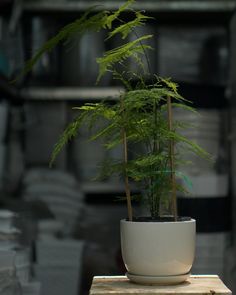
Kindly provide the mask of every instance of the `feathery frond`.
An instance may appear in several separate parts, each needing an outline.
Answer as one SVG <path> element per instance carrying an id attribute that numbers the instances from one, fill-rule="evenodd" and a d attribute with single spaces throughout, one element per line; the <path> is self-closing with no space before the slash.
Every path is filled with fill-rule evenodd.
<path id="1" fill-rule="evenodd" d="M 75 118 L 73 122 L 69 124 L 60 137 L 57 143 L 55 144 L 49 165 L 52 166 L 53 163 L 58 155 L 67 143 L 75 137 L 76 137 L 79 129 L 82 123 L 85 118 L 86 113 L 84 113 Z"/>
<path id="2" fill-rule="evenodd" d="M 120 14 L 129 8 L 135 1 L 136 0 L 129 0 L 127 1 L 122 5 L 112 14 L 108 16 L 106 23 L 108 29 L 111 29 L 112 27 L 112 23 L 118 18 Z"/>
<path id="3" fill-rule="evenodd" d="M 122 38 L 122 39 L 126 39 L 129 34 L 133 32 L 133 30 L 141 26 L 144 26 L 147 20 L 152 18 L 145 15 L 140 12 L 135 12 L 135 19 L 132 20 L 128 22 L 124 22 L 124 23 L 117 27 L 112 31 L 108 34 L 107 40 L 113 37 L 118 34 L 120 34 Z"/>
<path id="4" fill-rule="evenodd" d="M 103 75 L 107 72 L 111 70 L 112 70 L 114 64 L 125 61 L 127 58 L 137 55 L 135 54 L 139 54 L 143 55 L 145 49 L 151 49 L 151 46 L 147 45 L 140 45 L 140 42 L 151 38 L 153 36 L 151 35 L 145 35 L 133 41 L 131 41 L 121 46 L 111 50 L 105 52 L 104 56 L 96 59 L 97 62 L 99 66 L 99 72 L 97 80 L 97 84 L 98 83 Z"/>
<path id="5" fill-rule="evenodd" d="M 188 192 L 186 188 L 191 186 L 189 179 L 179 171 L 173 171 L 171 163 L 172 157 L 177 165 L 181 161 L 180 152 L 189 151 L 200 157 L 208 160 L 210 156 L 207 152 L 194 142 L 179 133 L 179 129 L 187 127 L 184 122 L 174 121 L 171 129 L 167 121 L 168 106 L 167 101 L 171 99 L 173 108 L 180 108 L 185 111 L 195 113 L 195 109 L 191 106 L 189 101 L 182 97 L 178 91 L 178 85 L 168 78 L 160 78 L 154 75 L 152 85 L 147 85 L 144 77 L 145 69 L 142 57 L 146 57 L 146 51 L 153 48 L 147 43 L 153 35 L 144 35 L 106 52 L 103 56 L 97 58 L 99 69 L 97 83 L 107 72 L 112 73 L 114 79 L 120 80 L 128 90 L 120 96 L 120 100 L 112 104 L 105 101 L 97 103 L 87 103 L 73 109 L 79 114 L 65 130 L 60 137 L 54 148 L 50 163 L 50 167 L 64 146 L 77 135 L 81 127 L 86 127 L 94 132 L 88 139 L 92 141 L 99 139 L 105 139 L 104 147 L 109 150 L 123 144 L 125 150 L 133 146 L 141 146 L 142 150 L 134 152 L 132 160 L 127 157 L 129 151 L 126 151 L 124 159 L 116 160 L 107 158 L 101 166 L 101 177 L 108 177 L 113 174 L 124 176 L 126 183 L 131 179 L 138 183 L 145 192 L 145 199 L 148 204 L 152 218 L 158 217 L 161 213 L 161 208 L 168 208 L 172 189 L 172 176 L 182 179 L 184 185 L 177 183 L 176 189 L 183 193 Z M 151 18 L 138 11 L 132 11 L 133 0 L 128 0 L 120 8 L 113 12 L 104 10 L 94 14 L 93 7 L 83 14 L 81 18 L 67 25 L 59 31 L 57 35 L 46 42 L 26 64 L 23 70 L 23 74 L 29 72 L 45 52 L 49 52 L 60 43 L 67 44 L 75 34 L 82 34 L 88 31 L 94 31 L 107 30 L 107 40 L 119 34 L 123 40 L 138 27 L 142 26 Z M 132 13 L 133 19 L 127 22 L 122 21 L 122 13 L 127 10 Z M 135 72 L 130 70 L 127 65 L 131 59 L 139 69 Z M 173 141 L 177 147 L 170 156 L 170 145 Z M 100 121 L 104 123 L 99 126 Z M 132 86 L 135 79 L 135 86 Z"/>
<path id="6" fill-rule="evenodd" d="M 80 18 L 69 24 L 63 27 L 57 34 L 42 45 L 42 47 L 37 50 L 35 54 L 31 59 L 27 61 L 20 75 L 24 75 L 31 71 L 35 64 L 40 60 L 44 53 L 52 51 L 60 43 L 67 43 L 70 38 L 76 34 L 82 34 L 89 30 L 95 31 L 99 31 L 106 26 L 106 22 L 108 14 L 108 11 L 102 11 L 94 15 L 90 15 L 94 9 L 92 8 L 83 14 Z"/>

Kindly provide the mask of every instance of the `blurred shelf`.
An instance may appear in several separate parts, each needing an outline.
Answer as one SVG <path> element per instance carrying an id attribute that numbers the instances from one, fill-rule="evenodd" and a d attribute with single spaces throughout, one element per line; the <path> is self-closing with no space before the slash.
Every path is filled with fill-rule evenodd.
<path id="1" fill-rule="evenodd" d="M 125 191 L 125 187 L 123 183 L 115 182 L 94 182 L 90 181 L 92 182 L 86 182 L 82 183 L 81 188 L 84 193 L 89 194 L 105 194 L 124 193 Z M 133 192 L 137 192 L 139 191 L 137 187 L 133 184 L 130 185 L 132 193 Z"/>
<path id="2" fill-rule="evenodd" d="M 86 101 L 107 99 L 112 100 L 117 100 L 120 94 L 124 89 L 120 87 L 62 87 L 46 88 L 44 87 L 31 87 L 27 88 L 23 88 L 20 93 L 21 97 L 25 100 L 36 100 L 34 101 L 43 100 L 58 100 L 62 101 L 71 100 L 82 100 Z"/>
<path id="3" fill-rule="evenodd" d="M 132 6 L 136 9 L 142 9 L 155 12 L 183 12 L 187 11 L 192 12 L 232 12 L 236 7 L 236 1 L 234 0 L 168 0 L 138 1 Z M 71 13 L 80 12 L 85 10 L 92 6 L 97 6 L 93 9 L 97 10 L 108 9 L 112 10 L 117 8 L 125 2 L 123 1 L 108 1 L 101 3 L 101 1 L 82 1 L 76 0 L 72 1 L 33 1 L 32 0 L 24 2 L 24 11 L 34 13 L 49 13 L 66 12 Z"/>

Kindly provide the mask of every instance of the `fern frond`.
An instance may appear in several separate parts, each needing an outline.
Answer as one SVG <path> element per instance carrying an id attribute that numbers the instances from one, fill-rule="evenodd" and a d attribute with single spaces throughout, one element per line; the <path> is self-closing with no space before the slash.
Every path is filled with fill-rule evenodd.
<path id="1" fill-rule="evenodd" d="M 109 33 L 107 39 L 105 40 L 107 40 L 113 37 L 118 34 L 121 34 L 122 39 L 126 39 L 129 34 L 135 29 L 138 27 L 146 25 L 145 24 L 146 20 L 153 18 L 148 16 L 144 15 L 140 12 L 135 12 L 135 19 L 134 19 L 119 26 Z"/>
<path id="2" fill-rule="evenodd" d="M 171 78 L 161 78 L 160 81 L 168 86 L 168 88 L 169 88 L 176 94 L 178 94 L 178 84 L 172 81 Z"/>
<path id="3" fill-rule="evenodd" d="M 116 147 L 122 143 L 122 139 L 120 135 L 120 132 L 117 132 L 114 137 L 111 138 L 111 140 L 107 140 L 105 144 L 104 145 L 107 150 L 110 150 Z"/>
<path id="4" fill-rule="evenodd" d="M 77 136 L 78 131 L 82 123 L 85 118 L 86 114 L 84 113 L 83 113 L 76 118 L 75 118 L 73 122 L 69 124 L 60 137 L 58 141 L 55 145 L 52 153 L 49 165 L 51 167 L 55 160 L 58 155 L 66 144 L 72 139 Z"/>
<path id="5" fill-rule="evenodd" d="M 174 121 L 173 125 L 173 129 L 175 130 L 180 129 L 186 130 L 189 129 L 193 129 L 197 128 L 197 125 L 192 123 L 184 122 L 186 121 L 182 121 L 176 120 L 178 121 Z"/>
<path id="6" fill-rule="evenodd" d="M 183 194 L 184 195 L 188 195 L 189 197 L 190 193 L 189 191 L 188 188 L 187 190 L 185 186 L 178 183 L 176 183 L 176 189 L 178 192 Z"/>
<path id="7" fill-rule="evenodd" d="M 136 0 L 129 0 L 127 1 L 116 10 L 113 14 L 109 15 L 106 21 L 106 25 L 108 29 L 111 29 L 112 27 L 113 20 L 114 21 L 118 18 L 120 14 L 129 8 L 135 1 Z"/>
<path id="8" fill-rule="evenodd" d="M 179 108 L 185 110 L 185 111 L 195 113 L 193 114 L 199 115 L 199 114 L 196 110 L 196 109 L 188 105 L 181 103 L 172 103 L 172 107 L 175 108 Z"/>
<path id="9" fill-rule="evenodd" d="M 122 160 L 115 160 L 111 158 L 106 158 L 101 164 L 99 167 L 100 172 L 99 174 L 99 178 L 104 180 L 111 176 L 115 174 L 116 175 L 120 176 L 124 175 L 124 170 L 125 172 L 124 165 L 124 164 Z"/>
<path id="10" fill-rule="evenodd" d="M 151 154 L 149 155 L 145 155 L 147 156 L 140 157 L 137 159 L 133 161 L 133 164 L 138 167 L 148 167 L 162 163 L 164 160 L 165 162 L 167 158 L 168 160 L 168 156 L 164 154 L 160 154 L 154 155 L 156 154 Z"/>
<path id="11" fill-rule="evenodd" d="M 154 89 L 142 89 L 129 91 L 125 93 L 124 98 L 125 108 L 135 108 L 139 109 L 145 105 L 147 106 L 149 105 L 153 105 L 153 102 L 160 103 L 161 100 L 163 100 L 162 93 L 158 89 L 152 88 Z"/>
<path id="12" fill-rule="evenodd" d="M 113 75 L 113 79 L 115 80 L 119 80 L 124 86 L 126 90 L 131 91 L 132 89 L 132 85 L 131 87 L 130 81 L 125 79 L 124 76 L 126 72 L 122 72 L 122 73 L 119 72 L 114 69 L 113 71 L 108 71 L 111 72 Z"/>
<path id="13" fill-rule="evenodd" d="M 103 129 L 98 131 L 100 132 L 98 132 L 91 137 L 90 138 L 91 142 L 92 141 L 96 140 L 101 137 L 106 137 L 104 136 L 111 134 L 109 133 L 114 132 L 114 128 L 116 127 L 116 123 L 115 122 L 110 124 L 104 128 L 101 128 Z"/>
<path id="14" fill-rule="evenodd" d="M 188 102 L 189 104 L 189 101 L 187 100 L 178 93 L 175 92 L 167 88 L 163 87 L 157 87 L 156 89 L 155 87 L 153 91 L 157 92 L 160 95 L 164 98 L 170 97 L 178 101 L 184 102 Z"/>
<path id="15" fill-rule="evenodd" d="M 102 102 L 98 103 L 87 103 L 84 105 L 80 107 L 73 107 L 74 110 L 78 110 L 96 115 L 96 117 L 102 117 L 108 120 L 112 120 L 116 114 L 116 113 L 113 109 Z"/>
<path id="16" fill-rule="evenodd" d="M 192 152 L 200 157 L 205 159 L 209 161 L 210 159 L 211 161 L 211 155 L 201 147 L 199 145 L 192 141 L 188 139 L 184 136 L 179 134 L 176 132 L 170 132 L 172 139 L 176 141 L 177 142 L 185 143 L 189 147 Z"/>
<path id="17" fill-rule="evenodd" d="M 200 115 L 196 110 L 196 109 L 184 103 L 178 103 L 172 102 L 173 112 L 173 119 L 175 115 L 175 109 L 181 109 L 185 111 L 187 112 L 185 113 L 189 112 L 193 113 L 197 116 L 201 116 Z M 168 108 L 167 104 L 165 104 L 161 106 L 161 110 L 165 112 Z"/>
<path id="18" fill-rule="evenodd" d="M 128 58 L 133 56 L 135 54 L 144 54 L 144 50 L 147 49 L 151 49 L 151 46 L 147 45 L 140 45 L 140 42 L 151 38 L 153 36 L 151 35 L 145 35 L 133 41 L 127 43 L 121 46 L 114 49 L 108 51 L 104 53 L 104 57 L 98 58 L 96 60 L 99 66 L 99 72 L 97 80 L 97 84 L 99 82 L 101 78 L 107 71 L 111 70 L 114 64 L 124 61 Z"/>
<path id="19" fill-rule="evenodd" d="M 103 11 L 91 16 L 90 15 L 94 8 L 94 7 L 85 12 L 80 18 L 69 24 L 65 26 L 53 37 L 43 44 L 43 46 L 37 50 L 35 54 L 31 59 L 27 61 L 20 75 L 24 75 L 31 71 L 34 66 L 40 59 L 44 53 L 52 51 L 59 43 L 65 43 L 69 41 L 71 37 L 77 34 L 82 34 L 88 30 L 95 31 L 99 31 L 106 26 L 107 19 L 108 15 L 108 11 Z"/>

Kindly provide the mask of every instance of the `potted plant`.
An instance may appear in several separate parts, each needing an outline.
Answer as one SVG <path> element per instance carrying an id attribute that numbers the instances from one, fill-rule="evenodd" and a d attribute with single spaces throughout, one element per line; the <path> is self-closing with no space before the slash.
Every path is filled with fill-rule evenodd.
<path id="1" fill-rule="evenodd" d="M 123 177 L 128 211 L 126 219 L 121 220 L 121 243 L 123 259 L 127 269 L 127 275 L 131 281 L 147 284 L 170 284 L 179 283 L 187 279 L 194 259 L 195 241 L 195 221 L 189 217 L 179 217 L 177 213 L 177 206 L 176 195 L 177 191 L 186 192 L 186 188 L 177 179 L 186 179 L 178 170 L 178 165 L 183 162 L 183 154 L 189 150 L 200 157 L 209 158 L 208 154 L 199 146 L 181 135 L 181 128 L 187 127 L 181 122 L 176 122 L 173 118 L 172 112 L 173 108 L 180 108 L 192 112 L 196 112 L 178 92 L 177 85 L 170 80 L 152 76 L 146 72 L 143 57 L 149 63 L 146 52 L 151 49 L 147 42 L 153 37 L 149 35 L 138 36 L 136 29 L 144 25 L 149 18 L 140 11 L 136 11 L 131 8 L 135 0 L 128 0 L 118 10 L 111 12 L 104 10 L 95 13 L 93 9 L 87 11 L 82 17 L 66 26 L 55 36 L 43 45 L 32 59 L 25 66 L 24 73 L 30 70 L 41 57 L 45 51 L 49 51 L 62 42 L 68 41 L 75 34 L 82 34 L 88 30 L 98 31 L 105 30 L 108 36 L 105 41 L 120 35 L 124 43 L 120 46 L 105 52 L 104 56 L 96 58 L 99 66 L 98 83 L 106 73 L 112 74 L 113 78 L 120 81 L 125 86 L 125 92 L 121 93 L 116 103 L 112 104 L 105 100 L 97 103 L 87 103 L 74 109 L 78 111 L 78 115 L 62 134 L 53 151 L 51 164 L 62 149 L 72 138 L 76 137 L 80 127 L 85 125 L 91 129 L 96 125 L 96 130 L 90 139 L 95 140 L 99 138 L 105 138 L 104 148 L 113 149 L 122 143 L 123 149 L 123 159 L 119 161 L 110 160 L 103 163 L 102 175 L 107 176 L 116 173 Z M 150 212 L 150 216 L 138 217 L 133 215 L 132 208 L 132 197 L 130 186 L 130 181 L 139 184 L 143 195 L 137 197 L 143 198 L 147 204 Z M 142 146 L 141 152 L 136 152 L 130 159 L 128 150 L 130 146 Z M 128 69 L 129 59 L 137 64 L 137 71 L 133 72 Z M 123 18 L 123 13 L 128 10 L 131 16 L 128 21 Z M 96 124 L 103 119 L 102 127 L 98 130 Z M 136 39 L 129 41 L 130 34 L 135 34 Z"/>

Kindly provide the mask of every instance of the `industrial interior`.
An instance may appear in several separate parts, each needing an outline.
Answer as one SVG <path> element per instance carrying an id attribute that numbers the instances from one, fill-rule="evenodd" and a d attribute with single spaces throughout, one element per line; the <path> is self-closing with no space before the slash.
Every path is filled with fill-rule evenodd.
<path id="1" fill-rule="evenodd" d="M 65 147 L 50 168 L 49 164 L 53 148 L 60 135 L 76 114 L 73 107 L 106 99 L 112 102 L 116 100 L 123 86 L 109 76 L 104 77 L 99 84 L 95 85 L 98 69 L 96 58 L 103 55 L 105 51 L 120 44 L 116 38 L 104 42 L 103 32 L 88 32 L 80 36 L 74 36 L 71 44 L 62 44 L 49 53 L 45 53 L 29 74 L 19 76 L 25 64 L 46 41 L 68 23 L 78 18 L 91 6 L 98 5 L 96 9 L 115 10 L 123 1 L 63 0 L 0 0 L 0 290 L 1 294 L 18 295 L 88 295 L 93 277 L 99 275 L 121 275 L 125 273 L 120 251 L 119 220 L 127 216 L 125 201 L 117 201 L 117 196 L 124 195 L 123 179 L 113 176 L 105 180 L 95 179 L 100 163 L 108 157 L 122 158 L 122 147 L 111 151 L 104 151 L 102 141 L 88 142 L 88 130 L 82 129 L 76 138 Z M 192 181 L 191 195 L 178 195 L 178 207 L 181 215 L 190 215 L 197 220 L 196 256 L 191 273 L 196 274 L 217 274 L 232 291 L 236 292 L 236 102 L 236 0 L 136 0 L 135 7 L 153 18 L 139 32 L 154 35 L 151 46 L 155 49 L 148 53 L 152 73 L 165 77 L 170 77 L 178 83 L 180 93 L 192 103 L 201 116 L 186 116 L 186 122 L 199 125 L 189 136 L 213 156 L 215 162 L 210 165 L 206 161 L 190 158 L 193 164 L 182 170 Z M 9 275 L 5 280 L 2 270 L 14 264 L 16 275 Z M 138 213 L 143 210 L 138 202 L 134 208 Z M 129 64 L 130 70 L 135 72 L 135 64 Z M 139 191 L 134 183 L 132 191 Z M 181 118 L 181 112 L 175 116 Z"/>

